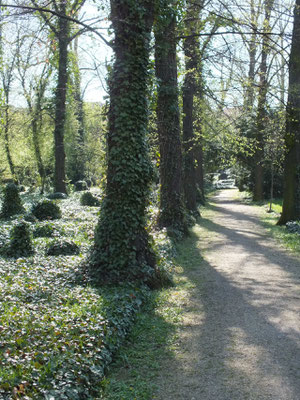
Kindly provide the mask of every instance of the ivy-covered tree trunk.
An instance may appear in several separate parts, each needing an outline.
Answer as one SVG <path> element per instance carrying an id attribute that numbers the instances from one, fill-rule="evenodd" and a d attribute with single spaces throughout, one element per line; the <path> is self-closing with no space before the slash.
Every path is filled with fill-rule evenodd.
<path id="1" fill-rule="evenodd" d="M 54 191 L 65 193 L 67 192 L 66 185 L 65 160 L 64 137 L 64 132 L 66 116 L 66 97 L 68 77 L 68 55 L 69 33 L 69 21 L 64 18 L 59 18 L 58 23 L 57 35 L 58 47 L 58 55 L 59 59 L 58 64 L 58 74 L 55 100 L 56 98 L 55 109 L 55 126 L 54 130 L 55 152 L 54 186 Z M 60 15 L 66 15 L 66 1 L 62 1 L 60 4 Z"/>
<path id="2" fill-rule="evenodd" d="M 147 87 L 150 36 L 153 20 L 154 0 L 111 0 L 111 19 L 115 37 L 113 44 L 115 59 L 109 81 L 110 93 L 109 128 L 107 140 L 107 152 L 108 162 L 106 192 L 98 224 L 96 228 L 94 247 L 90 257 L 90 271 L 92 275 L 100 283 L 117 283 L 127 280 L 142 280 L 147 281 L 153 275 L 155 260 L 150 248 L 145 227 L 146 210 L 149 187 L 153 174 L 146 139 L 147 122 L 148 118 Z"/>
<path id="3" fill-rule="evenodd" d="M 286 114 L 286 124 L 285 143 L 287 150 L 285 159 L 284 178 L 284 184 L 283 207 L 281 216 L 278 222 L 279 226 L 291 220 L 300 220 L 300 0 L 296 0 L 296 4 L 294 12 L 294 24 L 289 65 L 289 79 L 288 100 Z"/>
<path id="4" fill-rule="evenodd" d="M 196 81 L 196 71 L 198 70 L 199 50 L 199 43 L 195 34 L 197 33 L 195 19 L 199 13 L 199 5 L 192 1 L 187 1 L 187 9 L 185 21 L 185 31 L 186 37 L 183 43 L 183 47 L 185 59 L 185 69 L 186 69 L 182 95 L 183 101 L 183 153 L 184 179 L 183 184 L 184 188 L 185 200 L 187 209 L 193 212 L 197 212 L 197 191 L 195 165 L 195 158 L 194 147 L 195 143 L 194 130 L 194 98 L 197 90 Z"/>
<path id="5" fill-rule="evenodd" d="M 262 48 L 260 70 L 259 72 L 260 76 L 260 80 L 258 92 L 258 103 L 256 121 L 256 133 L 255 137 L 256 141 L 256 145 L 254 157 L 254 181 L 253 200 L 258 201 L 263 200 L 264 168 L 263 166 L 264 148 L 264 134 L 266 125 L 267 111 L 266 113 L 268 84 L 267 75 L 267 58 L 270 52 L 270 42 L 268 33 L 270 30 L 270 20 L 272 8 L 273 8 L 274 0 L 265 0 L 265 10 L 264 31 L 265 33 L 262 40 Z"/>
<path id="6" fill-rule="evenodd" d="M 159 136 L 160 158 L 160 201 L 159 226 L 175 229 L 185 232 L 186 228 L 184 213 L 182 178 L 182 155 L 180 133 L 180 123 L 178 99 L 177 65 L 176 42 L 176 13 L 173 0 L 162 0 L 159 7 L 154 30 L 155 34 L 155 69 L 158 87 L 156 112 L 157 114 L 157 127 Z"/>

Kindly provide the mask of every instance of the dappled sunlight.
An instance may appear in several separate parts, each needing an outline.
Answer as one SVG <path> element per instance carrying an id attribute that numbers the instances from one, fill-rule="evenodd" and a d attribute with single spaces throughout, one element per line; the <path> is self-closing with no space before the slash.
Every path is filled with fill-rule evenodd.
<path id="1" fill-rule="evenodd" d="M 276 242 L 268 237 L 262 227 L 253 208 L 235 201 L 224 191 L 215 196 L 213 206 L 203 211 L 203 218 L 191 231 L 191 235 L 179 248 L 179 261 L 183 269 L 181 276 L 194 283 L 187 302 L 174 354 L 175 368 L 172 363 L 172 374 L 168 374 L 168 381 L 160 382 L 165 396 L 159 399 L 190 399 L 189 393 L 193 393 L 194 399 L 219 400 L 297 400 L 300 391 L 299 380 L 300 339 L 299 306 L 299 261 L 279 247 Z"/>
<path id="2" fill-rule="evenodd" d="M 228 357 L 225 362 L 226 365 L 235 375 L 240 376 L 242 381 L 247 384 L 247 386 L 249 393 L 255 388 L 259 387 L 260 395 L 267 397 L 271 386 L 275 392 L 279 394 L 282 390 L 281 388 L 286 384 L 285 380 L 280 371 L 280 367 L 272 362 L 272 358 L 264 345 L 253 345 L 247 333 L 238 327 L 233 327 L 228 330 L 234 343 L 229 349 Z M 267 371 L 265 367 L 266 359 L 270 367 Z"/>

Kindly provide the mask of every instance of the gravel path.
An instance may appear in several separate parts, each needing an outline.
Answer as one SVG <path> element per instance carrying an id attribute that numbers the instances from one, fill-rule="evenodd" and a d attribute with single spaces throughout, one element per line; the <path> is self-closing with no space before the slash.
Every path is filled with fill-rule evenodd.
<path id="1" fill-rule="evenodd" d="M 300 400 L 300 262 L 268 237 L 259 221 L 258 210 L 233 199 L 237 194 L 235 190 L 222 190 L 212 201 L 213 214 L 205 222 L 206 230 L 198 226 L 195 230 L 195 247 L 199 249 L 199 267 L 186 271 L 187 277 L 195 283 L 195 287 L 184 307 L 184 319 L 178 335 L 175 358 L 167 362 L 159 380 L 159 392 L 154 399 L 169 400 Z"/>

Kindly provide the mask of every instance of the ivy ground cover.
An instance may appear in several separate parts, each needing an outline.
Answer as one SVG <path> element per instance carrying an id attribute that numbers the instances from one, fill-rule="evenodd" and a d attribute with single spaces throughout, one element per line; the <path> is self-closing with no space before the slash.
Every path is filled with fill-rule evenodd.
<path id="1" fill-rule="evenodd" d="M 62 214 L 62 219 L 55 221 L 33 222 L 29 225 L 33 232 L 49 232 L 45 237 L 39 237 L 37 233 L 33 241 L 35 251 L 32 256 L 19 258 L 0 257 L 0 399 L 45 399 L 49 400 L 64 399 L 96 399 L 106 366 L 111 360 L 112 353 L 118 348 L 130 326 L 135 314 L 147 293 L 145 290 L 131 286 L 101 289 L 92 286 L 85 279 L 80 265 L 92 243 L 94 229 L 98 216 L 99 208 L 80 205 L 79 194 L 75 194 L 68 199 L 58 201 Z M 46 250 L 50 241 L 63 239 L 72 240 L 80 249 L 77 255 L 48 256 Z M 4 246 L 8 239 L 10 231 L 16 219 L 0 222 L 0 246 Z M 24 196 L 25 208 L 30 209 L 33 196 Z"/>

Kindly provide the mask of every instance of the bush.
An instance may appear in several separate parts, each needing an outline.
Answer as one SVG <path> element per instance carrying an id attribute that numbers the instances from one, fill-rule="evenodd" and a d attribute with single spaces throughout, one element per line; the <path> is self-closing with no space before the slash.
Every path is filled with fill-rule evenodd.
<path id="1" fill-rule="evenodd" d="M 75 191 L 84 191 L 88 189 L 88 186 L 86 182 L 82 180 L 80 181 L 75 182 L 74 187 L 75 187 Z"/>
<path id="2" fill-rule="evenodd" d="M 47 198 L 51 200 L 62 199 L 66 199 L 68 198 L 67 194 L 60 192 L 54 192 L 56 193 L 51 193 L 47 195 Z"/>
<path id="3" fill-rule="evenodd" d="M 21 200 L 19 193 L 18 187 L 14 184 L 12 183 L 8 183 L 4 189 L 4 194 L 2 207 L 0 215 L 1 218 L 8 218 L 14 215 L 20 214 L 24 212 L 24 209 L 22 205 Z"/>
<path id="4" fill-rule="evenodd" d="M 33 236 L 36 237 L 49 237 L 53 236 L 54 230 L 53 226 L 49 224 L 45 225 L 37 225 L 34 230 L 33 232 Z"/>
<path id="5" fill-rule="evenodd" d="M 100 206 L 100 202 L 98 198 L 94 196 L 93 195 L 91 192 L 86 192 L 82 194 L 80 200 L 80 204 L 83 206 Z"/>
<path id="6" fill-rule="evenodd" d="M 61 211 L 58 205 L 53 202 L 49 200 L 43 200 L 33 206 L 31 211 L 32 213 L 37 219 L 42 220 L 53 219 L 57 219 L 61 218 Z"/>
<path id="7" fill-rule="evenodd" d="M 30 229 L 30 225 L 23 220 L 16 225 L 12 228 L 10 235 L 10 241 L 8 249 L 8 256 L 19 257 L 28 256 L 34 253 L 34 249 L 33 251 L 32 237 Z"/>
<path id="8" fill-rule="evenodd" d="M 50 243 L 47 248 L 46 254 L 49 255 L 53 256 L 62 255 L 74 255 L 79 253 L 80 252 L 80 248 L 73 242 L 69 240 L 63 239 L 65 240 L 55 240 Z"/>

